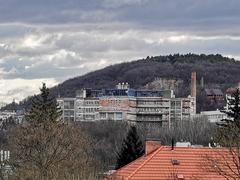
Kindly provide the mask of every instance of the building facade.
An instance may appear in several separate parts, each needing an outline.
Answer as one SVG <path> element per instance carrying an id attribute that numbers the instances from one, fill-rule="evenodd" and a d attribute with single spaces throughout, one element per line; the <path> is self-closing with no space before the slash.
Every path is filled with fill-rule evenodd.
<path id="1" fill-rule="evenodd" d="M 170 100 L 169 98 L 157 97 L 133 97 L 135 98 L 130 98 L 130 110 L 127 115 L 127 119 L 132 122 L 144 123 L 146 122 L 159 123 L 161 126 L 170 122 Z"/>
<path id="2" fill-rule="evenodd" d="M 62 111 L 62 117 L 64 121 L 73 121 L 77 120 L 75 118 L 75 99 L 77 98 L 59 98 L 58 97 L 57 102 Z"/>
<path id="3" fill-rule="evenodd" d="M 99 105 L 100 103 L 99 112 L 100 120 L 126 120 L 127 118 L 127 114 L 129 111 L 129 98 L 126 96 L 104 96 L 99 98 Z"/>
<path id="4" fill-rule="evenodd" d="M 204 118 L 205 116 L 207 120 L 212 123 L 217 123 L 221 122 L 222 119 L 226 119 L 227 118 L 227 114 L 224 113 L 218 110 L 214 111 L 203 111 L 199 114 L 202 115 Z"/>
<path id="5" fill-rule="evenodd" d="M 78 92 L 77 96 L 74 98 L 58 98 L 57 101 L 63 112 L 62 115 L 64 120 L 71 121 L 86 121 L 109 120 L 113 120 L 120 121 L 125 120 L 134 123 L 157 123 L 161 126 L 170 126 L 175 123 L 180 122 L 184 120 L 189 120 L 191 116 L 195 115 L 196 111 L 196 102 L 195 97 L 179 98 L 175 98 L 172 90 L 165 90 L 161 91 L 157 90 L 148 90 L 130 89 L 128 84 L 118 84 L 116 89 L 92 90 L 88 89 L 84 89 Z"/>
<path id="6" fill-rule="evenodd" d="M 94 121 L 99 119 L 99 99 L 97 98 L 76 98 L 75 101 L 75 121 Z"/>

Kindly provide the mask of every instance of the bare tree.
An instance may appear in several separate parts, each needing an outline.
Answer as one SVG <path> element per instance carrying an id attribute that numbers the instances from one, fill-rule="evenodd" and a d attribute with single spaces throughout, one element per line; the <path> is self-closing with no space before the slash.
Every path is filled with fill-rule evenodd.
<path id="1" fill-rule="evenodd" d="M 169 129 L 169 128 L 162 127 L 156 124 L 140 125 L 138 125 L 138 129 L 143 133 L 139 133 L 145 137 L 142 137 L 143 139 L 148 138 L 155 138 L 160 139 L 162 144 L 169 145 L 172 143 L 173 138 L 175 142 L 180 141 L 187 141 L 193 143 L 191 144 L 207 145 L 214 134 L 216 127 L 216 125 L 209 122 L 208 121 L 205 117 L 200 118 L 191 120 L 185 120 L 181 122 L 181 125 L 177 124 L 176 124 Z"/>
<path id="2" fill-rule="evenodd" d="M 214 154 L 210 155 L 209 154 L 205 156 L 206 160 L 206 165 L 204 165 L 208 170 L 213 171 L 214 171 L 220 175 L 221 175 L 227 179 L 233 179 L 235 180 L 240 179 L 240 98 L 240 94 L 239 89 L 237 89 L 229 100 L 229 105 L 230 109 L 224 112 L 228 115 L 228 119 L 223 119 L 219 126 L 216 137 L 216 141 L 217 141 L 219 145 L 225 147 L 217 151 L 213 149 Z"/>
<path id="3" fill-rule="evenodd" d="M 72 178 L 79 179 L 93 179 L 95 168 L 92 154 L 91 139 L 78 128 L 69 123 L 64 122 L 59 119 L 59 112 L 55 100 L 50 98 L 48 89 L 44 84 L 40 96 L 36 98 L 31 109 L 27 113 L 25 116 L 25 124 L 20 125 L 11 132 L 9 136 L 9 145 L 11 152 L 10 164 L 13 169 L 13 178 L 18 179 L 37 179 L 41 180 L 56 179 L 68 179 Z"/>

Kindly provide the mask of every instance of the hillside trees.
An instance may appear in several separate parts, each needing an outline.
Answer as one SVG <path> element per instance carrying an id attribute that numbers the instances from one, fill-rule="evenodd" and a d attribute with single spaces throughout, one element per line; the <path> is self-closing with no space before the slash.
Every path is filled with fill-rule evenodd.
<path id="1" fill-rule="evenodd" d="M 18 179 L 35 179 L 39 180 L 54 179 L 69 179 L 73 176 L 79 179 L 93 179 L 95 169 L 91 152 L 91 141 L 86 134 L 82 133 L 80 129 L 73 126 L 62 121 L 60 117 L 60 113 L 55 100 L 49 95 L 49 90 L 44 83 L 43 85 L 40 96 L 37 96 L 33 99 L 32 106 L 27 112 L 25 116 L 25 123 L 14 129 L 9 137 L 9 145 L 11 152 L 10 164 L 13 168 L 13 178 Z"/>
<path id="2" fill-rule="evenodd" d="M 143 59 L 109 66 L 103 69 L 88 73 L 88 74 L 70 79 L 51 89 L 52 93 L 56 96 L 60 95 L 64 97 L 74 97 L 76 90 L 83 88 L 94 88 L 92 89 L 111 88 L 120 82 L 129 82 L 132 88 L 142 88 L 148 83 L 152 82 L 156 78 L 180 79 L 184 81 L 183 87 L 179 96 L 185 96 L 190 94 L 190 76 L 192 69 L 196 70 L 198 81 L 203 77 L 206 86 L 215 87 L 217 84 L 223 91 L 239 82 L 240 76 L 239 70 L 240 68 L 240 62 L 220 55 L 188 54 L 183 55 L 175 54 L 174 55 L 149 57 L 149 59 Z M 29 99 L 20 103 L 20 106 L 26 107 L 30 104 L 31 96 Z M 9 104 L 5 109 L 10 109 L 12 108 Z M 208 110 L 207 108 L 202 110 Z"/>

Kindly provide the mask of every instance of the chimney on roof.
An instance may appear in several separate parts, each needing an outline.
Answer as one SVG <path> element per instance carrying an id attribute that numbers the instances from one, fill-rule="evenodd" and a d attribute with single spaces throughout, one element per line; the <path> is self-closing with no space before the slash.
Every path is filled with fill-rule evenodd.
<path id="1" fill-rule="evenodd" d="M 171 141 L 171 150 L 174 150 L 174 138 L 172 138 Z"/>
<path id="2" fill-rule="evenodd" d="M 154 151 L 160 147 L 161 147 L 161 142 L 158 140 L 146 140 L 145 143 L 145 155 L 147 155 Z"/>
<path id="3" fill-rule="evenodd" d="M 191 97 L 195 97 L 196 99 L 196 73 L 194 70 L 191 75 Z"/>
<path id="4" fill-rule="evenodd" d="M 118 83 L 116 86 L 117 89 L 121 89 L 121 83 Z"/>

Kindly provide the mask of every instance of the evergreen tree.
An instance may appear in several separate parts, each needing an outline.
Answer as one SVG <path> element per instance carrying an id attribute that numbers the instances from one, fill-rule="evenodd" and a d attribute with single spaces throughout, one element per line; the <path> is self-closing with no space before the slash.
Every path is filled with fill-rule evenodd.
<path id="1" fill-rule="evenodd" d="M 140 138 L 137 133 L 137 130 L 135 126 L 131 126 L 129 131 L 128 132 L 128 133 L 122 144 L 122 146 L 120 150 L 117 154 L 117 160 L 116 169 L 118 169 L 129 163 L 133 161 L 144 154 L 144 146 Z"/>
<path id="2" fill-rule="evenodd" d="M 44 123 L 48 123 L 45 121 L 53 122 L 51 123 L 57 122 L 57 121 L 60 116 L 60 110 L 57 106 L 57 105 L 56 101 L 54 97 L 50 97 L 50 93 L 48 88 L 47 88 L 45 83 L 43 83 L 43 85 L 41 89 L 40 90 L 40 95 L 35 95 L 33 99 L 32 100 L 32 106 L 27 112 L 25 116 L 25 120 L 29 123 L 33 123 L 37 124 Z"/>
<path id="3" fill-rule="evenodd" d="M 218 124 L 220 127 L 225 128 L 233 126 L 240 129 L 240 90 L 238 89 L 236 89 L 236 90 L 228 100 L 229 101 L 228 103 L 229 109 L 224 111 L 221 111 L 228 115 L 228 119 L 224 119 L 223 118 L 222 123 Z"/>
<path id="4" fill-rule="evenodd" d="M 229 101 L 228 104 L 229 108 L 223 112 L 227 114 L 227 118 L 222 120 L 222 122 L 218 124 L 219 127 L 217 131 L 217 136 L 216 138 L 220 145 L 231 148 L 234 147 L 240 147 L 240 98 L 240 93 L 239 89 L 236 89 L 228 100 Z"/>

